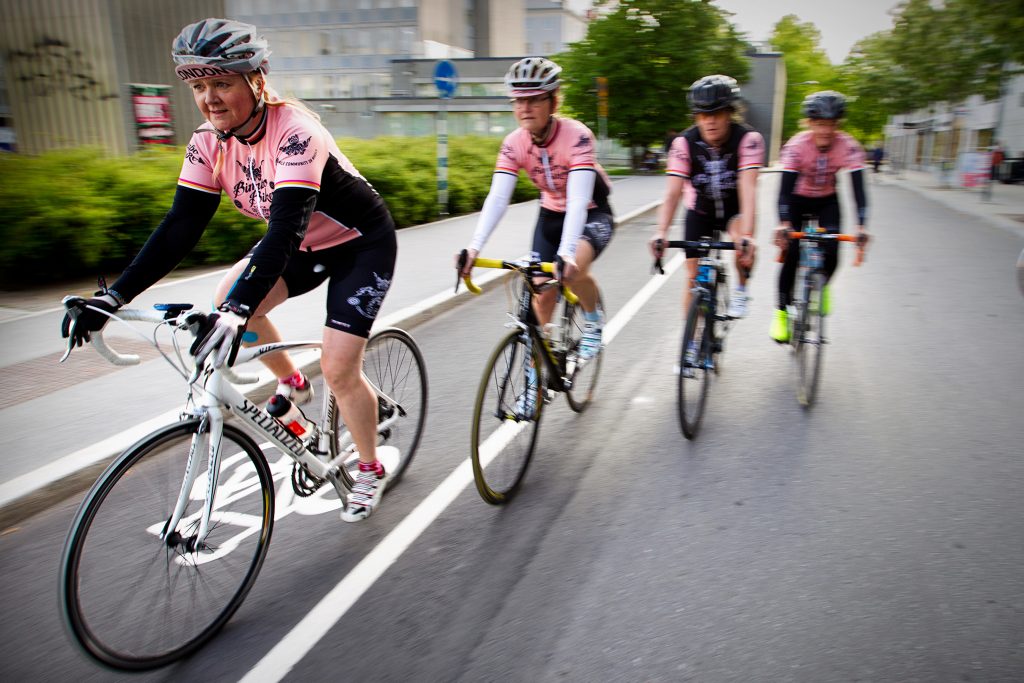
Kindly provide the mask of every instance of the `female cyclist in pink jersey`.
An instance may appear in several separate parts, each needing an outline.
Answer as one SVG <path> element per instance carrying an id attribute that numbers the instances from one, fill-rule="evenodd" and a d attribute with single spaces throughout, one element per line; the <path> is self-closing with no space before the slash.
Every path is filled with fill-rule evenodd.
<path id="1" fill-rule="evenodd" d="M 461 274 L 469 274 L 480 251 L 507 209 L 517 181 L 518 172 L 523 169 L 541 192 L 541 207 L 532 242 L 532 256 L 542 261 L 553 261 L 559 256 L 564 262 L 563 279 L 578 294 L 584 310 L 585 322 L 579 351 L 583 358 L 593 357 L 601 348 L 602 320 L 598 305 L 598 286 L 589 268 L 611 239 L 614 222 L 608 199 L 611 185 L 605 171 L 596 160 L 594 135 L 585 125 L 572 119 L 555 116 L 558 106 L 561 68 L 552 61 L 539 57 L 527 57 L 513 64 L 504 78 L 519 128 L 503 140 L 490 188 L 468 249 L 469 256 Z M 543 325 L 550 319 L 556 300 L 556 290 L 549 289 L 539 296 L 537 304 L 538 319 Z"/>
<path id="2" fill-rule="evenodd" d="M 772 321 L 770 335 L 773 340 L 783 344 L 789 340 L 788 309 L 799 260 L 799 248 L 796 240 L 787 240 L 785 232 L 799 230 L 806 216 L 816 217 L 820 227 L 831 233 L 840 233 L 840 211 L 836 189 L 836 173 L 849 169 L 852 188 L 855 197 L 858 233 L 867 239 L 866 225 L 867 203 L 864 187 L 865 154 L 858 142 L 851 136 L 839 130 L 840 123 L 845 114 L 845 97 L 836 91 L 821 91 L 809 95 L 801 104 L 809 129 L 794 135 L 782 149 L 781 158 L 783 168 L 778 205 L 780 224 L 776 231 L 776 243 L 785 253 L 778 281 L 778 306 Z M 823 243 L 826 277 L 830 279 L 838 264 L 838 243 Z M 827 285 L 822 293 L 822 311 L 827 314 L 830 308 L 830 293 Z"/>
<path id="3" fill-rule="evenodd" d="M 346 158 L 315 114 L 297 101 L 280 99 L 267 83 L 270 49 L 255 27 L 238 21 L 211 18 L 186 26 L 172 44 L 177 76 L 190 88 L 205 123 L 195 131 L 187 147 L 171 210 L 115 284 L 88 300 L 87 304 L 112 313 L 170 272 L 196 244 L 220 204 L 221 192 L 227 193 L 240 213 L 268 222 L 267 234 L 223 278 L 214 295 L 217 308 L 191 350 L 198 365 L 208 358 L 216 367 L 232 361 L 240 343 L 269 343 L 282 339 L 266 314 L 289 297 L 308 292 L 327 280 L 328 288 L 321 368 L 359 452 L 359 474 L 342 518 L 346 521 L 364 520 L 378 506 L 388 477 L 376 455 L 377 399 L 361 372 L 366 338 L 392 280 L 397 248 L 394 224 L 384 201 Z M 263 361 L 279 380 L 278 391 L 299 405 L 312 399 L 312 388 L 285 353 L 265 356 Z M 109 318 L 86 308 L 75 320 L 65 317 L 62 333 L 80 345 Z"/>
<path id="4" fill-rule="evenodd" d="M 685 204 L 684 240 L 714 239 L 721 232 L 727 232 L 729 240 L 741 244 L 746 240 L 746 247 L 736 252 L 738 285 L 731 299 L 728 314 L 733 317 L 744 317 L 747 306 L 746 281 L 755 261 L 756 192 L 759 169 L 764 163 L 765 144 L 762 135 L 738 120 L 740 90 L 734 78 L 722 75 L 710 75 L 697 80 L 691 86 L 687 97 L 696 124 L 674 139 L 670 146 L 666 171 L 668 178 L 664 200 L 659 211 L 657 228 L 649 243 L 652 253 L 659 258 L 657 241 L 666 239 L 680 200 Z M 690 282 L 696 278 L 698 251 L 687 249 L 687 266 Z M 685 286 L 683 296 L 683 316 L 689 309 L 690 288 Z"/>

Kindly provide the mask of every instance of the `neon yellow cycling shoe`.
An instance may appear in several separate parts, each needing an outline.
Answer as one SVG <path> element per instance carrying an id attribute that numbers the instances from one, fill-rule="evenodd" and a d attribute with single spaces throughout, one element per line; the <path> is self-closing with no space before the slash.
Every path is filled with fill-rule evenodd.
<path id="1" fill-rule="evenodd" d="M 821 297 L 821 305 L 822 315 L 825 316 L 829 315 L 831 311 L 831 292 L 830 285 L 826 285 L 822 288 Z"/>
<path id="2" fill-rule="evenodd" d="M 789 341 L 790 336 L 787 311 L 777 309 L 772 322 L 770 332 L 770 337 L 775 341 L 779 343 L 785 343 Z"/>

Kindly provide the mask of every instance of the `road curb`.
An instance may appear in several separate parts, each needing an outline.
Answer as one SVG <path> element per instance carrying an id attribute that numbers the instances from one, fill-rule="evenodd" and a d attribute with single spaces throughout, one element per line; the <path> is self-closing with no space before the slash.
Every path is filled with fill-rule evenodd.
<path id="1" fill-rule="evenodd" d="M 111 462 L 138 441 L 138 437 L 129 434 L 110 438 L 99 443 L 101 454 L 83 454 L 85 450 L 70 454 L 43 468 L 0 485 L 0 534 L 28 518 L 89 488 Z M 430 320 L 467 302 L 474 295 L 463 287 L 454 292 L 454 280 L 451 292 L 441 292 L 418 303 L 382 317 L 375 322 L 374 330 L 397 327 L 410 331 Z M 512 275 L 511 271 L 492 270 L 474 281 L 485 293 L 501 285 Z M 242 392 L 246 397 L 258 403 L 266 400 L 271 394 L 273 381 L 265 379 Z M 317 376 L 320 370 L 318 353 L 310 352 L 306 356 L 296 357 L 296 364 L 306 375 Z M 647 214 L 660 206 L 661 201 L 655 201 L 623 215 L 616 222 L 621 225 Z M 173 414 L 155 417 L 168 424 L 173 418 Z M 61 467 L 62 461 L 68 461 L 68 465 Z"/>

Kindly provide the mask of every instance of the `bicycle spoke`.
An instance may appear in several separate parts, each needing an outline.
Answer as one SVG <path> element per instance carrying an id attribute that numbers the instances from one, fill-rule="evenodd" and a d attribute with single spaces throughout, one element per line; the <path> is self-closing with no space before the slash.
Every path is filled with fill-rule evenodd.
<path id="1" fill-rule="evenodd" d="M 711 372 L 710 326 L 712 322 L 708 320 L 707 306 L 701 294 L 692 298 L 685 326 L 680 359 L 680 372 L 678 378 L 678 405 L 681 428 L 685 437 L 689 439 L 695 438 L 702 420 Z"/>
<path id="2" fill-rule="evenodd" d="M 155 668 L 186 655 L 206 642 L 238 608 L 256 577 L 268 546 L 273 518 L 273 481 L 261 453 L 232 428 L 224 428 L 224 452 L 241 452 L 223 461 L 225 475 L 219 483 L 206 548 L 190 551 L 185 545 L 198 531 L 205 490 L 205 474 L 197 478 L 181 523 L 164 539 L 159 538 L 179 492 L 181 473 L 198 420 L 192 420 L 160 431 L 115 462 L 94 486 L 76 517 L 62 563 L 61 604 L 72 633 L 89 654 L 110 666 L 127 669 Z"/>
<path id="3" fill-rule="evenodd" d="M 471 457 L 477 489 L 483 499 L 492 504 L 506 503 L 517 492 L 535 448 L 539 425 L 543 410 L 543 384 L 540 380 L 540 357 L 534 347 L 531 357 L 537 377 L 536 386 L 529 387 L 526 380 L 527 346 L 519 331 L 513 331 L 503 340 L 491 355 L 480 384 L 475 405 L 471 438 Z"/>

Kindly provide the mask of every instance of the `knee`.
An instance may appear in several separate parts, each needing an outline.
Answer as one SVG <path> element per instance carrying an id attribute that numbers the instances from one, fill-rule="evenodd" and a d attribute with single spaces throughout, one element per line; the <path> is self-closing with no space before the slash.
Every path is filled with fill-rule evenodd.
<path id="1" fill-rule="evenodd" d="M 321 360 L 321 368 L 325 379 L 328 384 L 336 393 L 345 392 L 350 392 L 360 385 L 362 380 L 361 365 L 356 359 L 346 357 L 336 358 L 325 356 Z"/>

